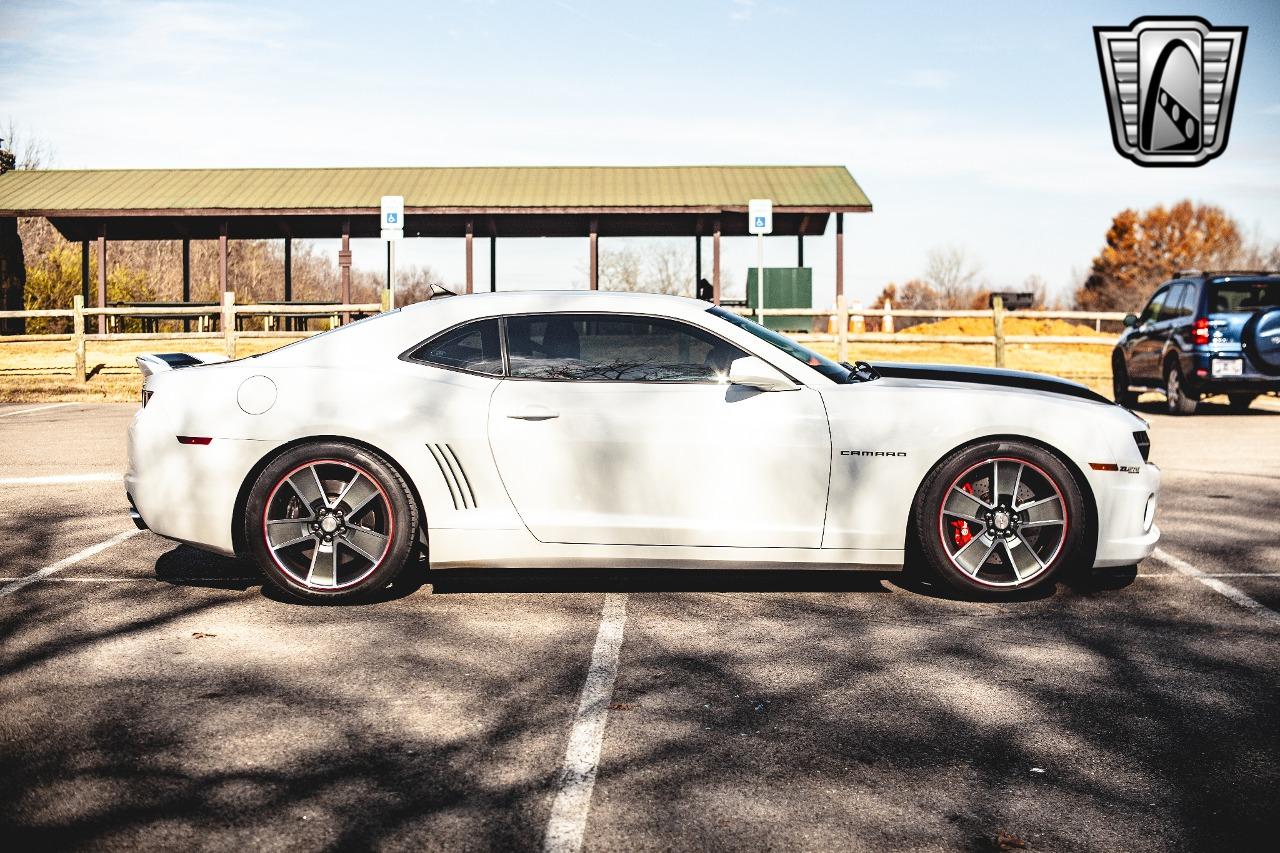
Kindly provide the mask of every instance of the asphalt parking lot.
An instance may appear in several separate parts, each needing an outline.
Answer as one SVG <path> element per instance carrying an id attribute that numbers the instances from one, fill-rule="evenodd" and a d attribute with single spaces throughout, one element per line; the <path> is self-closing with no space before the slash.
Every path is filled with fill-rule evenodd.
<path id="1" fill-rule="evenodd" d="M 1280 405 L 1270 400 L 1239 416 L 1212 405 L 1196 419 L 1171 419 L 1150 408 L 1154 459 L 1165 471 L 1160 552 L 1136 568 L 1101 572 L 1026 601 L 996 604 L 953 600 L 926 586 L 854 573 L 522 571 L 428 573 L 379 602 L 355 607 L 305 606 L 266 592 L 251 566 L 198 553 L 145 532 L 112 541 L 132 529 L 120 481 L 130 405 L 0 406 L 0 576 L 0 835 L 8 849 L 537 849 L 580 831 L 584 850 L 1248 850 L 1274 837 L 1280 774 Z M 572 764 L 600 736 L 593 791 Z M 584 682 L 600 706 L 580 708 Z"/>

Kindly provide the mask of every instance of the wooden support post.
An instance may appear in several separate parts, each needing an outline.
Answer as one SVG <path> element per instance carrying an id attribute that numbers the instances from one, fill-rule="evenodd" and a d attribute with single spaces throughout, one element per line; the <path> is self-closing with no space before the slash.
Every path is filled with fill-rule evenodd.
<path id="1" fill-rule="evenodd" d="M 341 249 L 339 253 L 340 277 L 340 301 L 345 305 L 351 302 L 351 262 L 350 239 L 350 219 L 344 219 L 342 226 L 342 236 Z M 350 321 L 350 314 L 344 311 L 342 320 L 344 324 Z"/>
<path id="2" fill-rule="evenodd" d="M 994 343 L 994 363 L 997 368 L 1005 367 L 1005 348 L 1004 329 L 1003 325 L 1005 312 L 1002 297 L 995 294 L 992 298 L 992 312 Z"/>
<path id="3" fill-rule="evenodd" d="M 721 248 L 720 244 L 721 232 L 720 218 L 716 218 L 713 222 L 713 277 L 712 281 L 713 297 L 713 304 L 719 305 L 721 301 Z"/>
<path id="4" fill-rule="evenodd" d="M 223 220 L 220 226 L 219 239 L 219 278 L 220 292 L 225 293 L 230 290 L 228 274 L 228 224 L 226 220 Z"/>
<path id="5" fill-rule="evenodd" d="M 224 341 L 225 353 L 229 359 L 236 359 L 236 327 L 235 294 L 231 291 L 227 291 L 222 294 L 221 319 Z"/>
<path id="6" fill-rule="evenodd" d="M 182 301 L 186 306 L 191 300 L 191 276 L 190 253 L 190 241 L 189 237 L 183 237 L 182 242 Z M 183 332 L 190 332 L 191 317 L 183 317 Z"/>
<path id="7" fill-rule="evenodd" d="M 804 267 L 804 234 L 797 234 L 797 245 L 798 249 L 797 256 L 798 258 L 797 267 Z"/>
<path id="8" fill-rule="evenodd" d="M 702 251 L 701 234 L 697 234 L 695 238 L 695 298 L 697 295 L 697 285 L 702 281 Z"/>
<path id="9" fill-rule="evenodd" d="M 89 300 L 90 290 L 90 252 L 88 240 L 81 240 L 81 267 L 82 287 L 81 289 L 83 302 L 87 304 Z"/>
<path id="10" fill-rule="evenodd" d="M 843 296 L 844 292 L 844 249 L 843 226 L 843 213 L 836 212 L 836 256 L 835 285 L 837 298 Z"/>
<path id="11" fill-rule="evenodd" d="M 837 345 L 837 361 L 842 363 L 848 361 L 848 336 L 849 316 L 847 303 L 843 294 L 838 294 L 836 298 L 836 306 L 837 310 L 836 323 Z"/>
<path id="12" fill-rule="evenodd" d="M 470 294 L 474 292 L 474 250 L 473 246 L 474 236 L 474 218 L 468 218 L 466 222 L 465 239 L 465 293 Z"/>
<path id="13" fill-rule="evenodd" d="M 73 297 L 73 336 L 75 355 L 75 377 L 78 382 L 87 381 L 86 360 L 86 347 L 84 313 L 85 300 L 83 294 L 78 294 Z"/>
<path id="14" fill-rule="evenodd" d="M 293 287 L 292 274 L 293 270 L 292 255 L 292 237 L 286 237 L 284 241 L 284 301 L 289 302 L 293 301 Z"/>
<path id="15" fill-rule="evenodd" d="M 589 290 L 599 290 L 599 266 L 598 243 L 598 221 L 597 217 L 591 217 L 589 225 Z"/>
<path id="16" fill-rule="evenodd" d="M 491 292 L 497 292 L 496 273 L 496 234 L 491 236 L 490 241 L 490 286 Z"/>
<path id="17" fill-rule="evenodd" d="M 107 259 L 106 236 L 106 226 L 104 222 L 100 226 L 98 240 L 98 283 L 97 303 L 99 308 L 105 308 L 107 295 Z M 98 316 L 98 334 L 107 334 L 107 318 L 104 314 Z"/>

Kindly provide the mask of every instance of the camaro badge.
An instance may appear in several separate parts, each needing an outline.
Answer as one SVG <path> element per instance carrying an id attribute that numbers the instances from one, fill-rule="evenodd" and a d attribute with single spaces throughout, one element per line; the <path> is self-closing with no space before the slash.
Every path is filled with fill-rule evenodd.
<path id="1" fill-rule="evenodd" d="M 1192 167 L 1201 165 L 1222 154 L 1226 147 L 1248 27 L 1213 27 L 1204 18 L 1151 16 L 1136 19 L 1129 27 L 1094 27 L 1096 46 L 1115 147 L 1121 155 L 1144 167 Z"/>

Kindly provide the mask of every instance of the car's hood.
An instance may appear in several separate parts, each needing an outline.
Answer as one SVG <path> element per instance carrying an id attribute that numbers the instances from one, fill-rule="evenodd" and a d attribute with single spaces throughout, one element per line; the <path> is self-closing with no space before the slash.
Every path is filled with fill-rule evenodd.
<path id="1" fill-rule="evenodd" d="M 1073 397 L 1097 403 L 1112 404 L 1110 400 L 1082 384 L 1042 374 L 1002 369 L 971 366 L 876 362 L 872 365 L 880 375 L 887 378 L 920 381 L 954 382 L 1013 388 Z"/>

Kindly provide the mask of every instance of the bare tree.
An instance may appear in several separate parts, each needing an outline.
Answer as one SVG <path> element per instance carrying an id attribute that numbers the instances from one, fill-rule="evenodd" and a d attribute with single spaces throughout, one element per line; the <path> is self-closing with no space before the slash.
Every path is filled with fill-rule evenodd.
<path id="1" fill-rule="evenodd" d="M 693 264 L 689 252 L 670 242 L 664 242 L 650 247 L 647 258 L 648 276 L 646 291 L 656 293 L 693 296 L 695 287 Z"/>
<path id="2" fill-rule="evenodd" d="M 22 132 L 13 119 L 9 118 L 5 126 L 0 131 L 0 136 L 4 141 L 4 147 L 13 154 L 15 162 L 14 168 L 21 170 L 30 170 L 50 167 L 53 160 L 53 149 L 49 144 L 37 136 Z"/>
<path id="3" fill-rule="evenodd" d="M 632 248 L 602 250 L 599 254 L 599 276 L 601 289 L 618 291 L 639 292 L 644 290 L 642 281 L 643 273 L 643 260 L 638 251 Z"/>
<path id="4" fill-rule="evenodd" d="M 962 247 L 944 246 L 931 249 L 927 255 L 923 280 L 939 295 L 940 307 L 953 308 L 971 303 L 978 294 L 980 287 L 980 267 Z"/>

